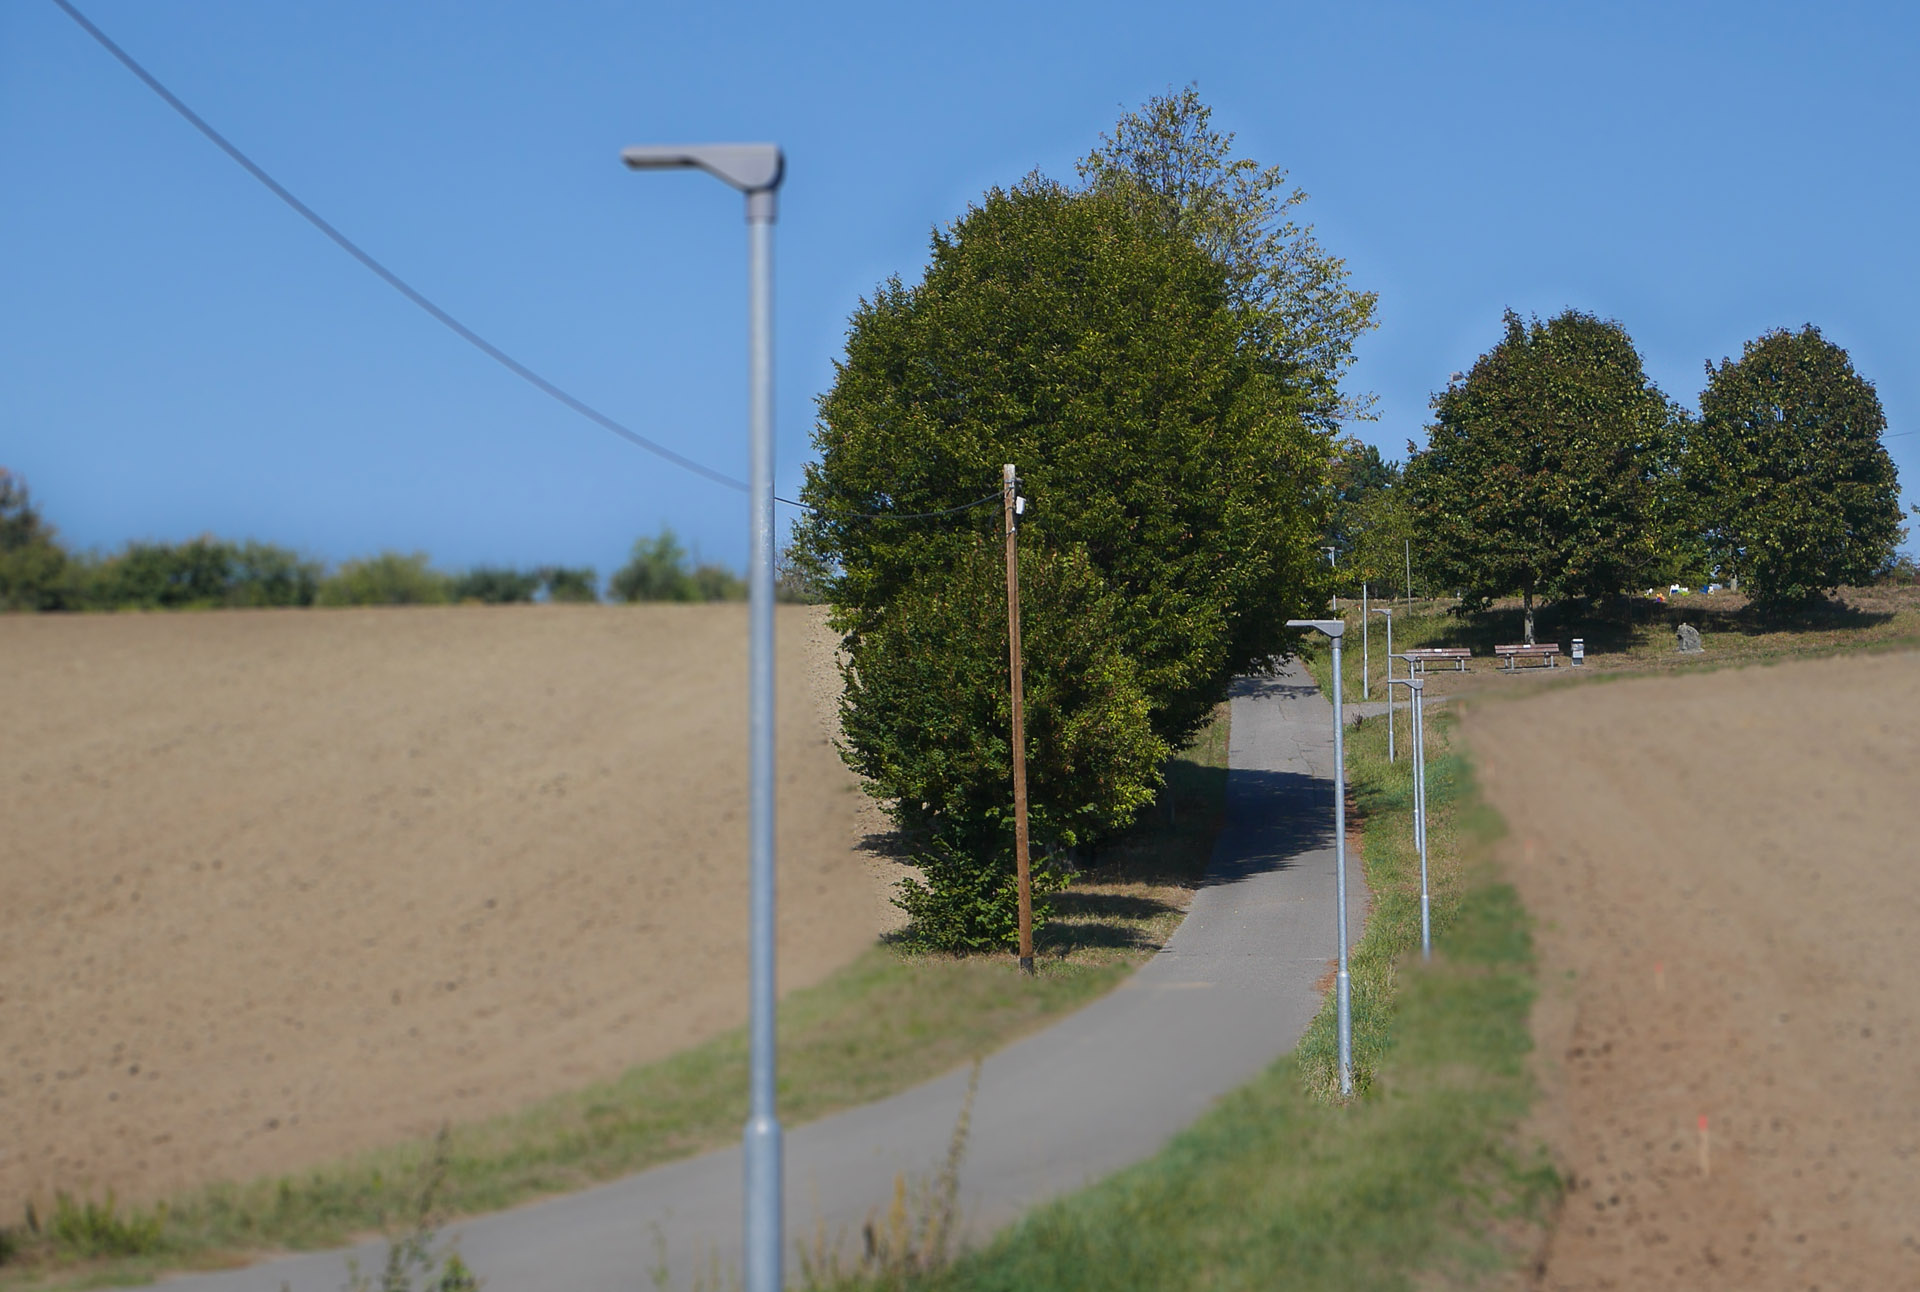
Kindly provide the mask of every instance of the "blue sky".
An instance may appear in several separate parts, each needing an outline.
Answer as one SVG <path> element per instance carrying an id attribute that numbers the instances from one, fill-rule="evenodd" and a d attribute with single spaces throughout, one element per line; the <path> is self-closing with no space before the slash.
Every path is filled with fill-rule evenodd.
<path id="1" fill-rule="evenodd" d="M 738 196 L 700 174 L 634 176 L 616 162 L 623 144 L 684 139 L 776 139 L 790 157 L 776 251 L 779 481 L 794 490 L 853 304 L 889 274 L 918 275 L 932 228 L 1035 167 L 1062 178 L 1125 108 L 1193 80 L 1249 156 L 1290 168 L 1322 240 L 1382 300 L 1349 384 L 1378 394 L 1380 420 L 1356 429 L 1397 458 L 1424 424 L 1429 394 L 1497 339 L 1502 309 L 1547 314 L 1571 306 L 1621 320 L 1667 393 L 1692 406 L 1704 368 L 1767 328 L 1817 323 L 1879 388 L 1909 503 L 1920 480 L 1920 238 L 1920 82 L 1911 75 L 1920 11 L 1901 5 L 1037 5 L 908 6 L 337 1 L 322 5 L 81 0 L 89 16 L 286 185 L 456 315 L 587 401 L 714 468 L 744 475 L 744 233 Z M 633 538 L 669 523 L 708 560 L 745 561 L 744 499 L 618 442 L 493 365 L 350 261 L 182 122 L 49 2 L 5 0 L 0 18 L 0 463 L 24 474 L 67 541 L 86 548 L 210 532 L 286 543 L 333 561 L 386 548 L 427 551 L 449 569 L 482 562 L 618 565 Z"/>

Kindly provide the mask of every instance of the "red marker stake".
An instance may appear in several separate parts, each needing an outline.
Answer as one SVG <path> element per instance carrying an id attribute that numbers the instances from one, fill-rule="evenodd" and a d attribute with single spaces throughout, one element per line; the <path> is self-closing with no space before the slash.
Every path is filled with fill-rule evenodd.
<path id="1" fill-rule="evenodd" d="M 1698 1119 L 1699 1155 L 1700 1170 L 1703 1177 L 1710 1176 L 1709 1125 L 1707 1114 L 1701 1114 Z"/>

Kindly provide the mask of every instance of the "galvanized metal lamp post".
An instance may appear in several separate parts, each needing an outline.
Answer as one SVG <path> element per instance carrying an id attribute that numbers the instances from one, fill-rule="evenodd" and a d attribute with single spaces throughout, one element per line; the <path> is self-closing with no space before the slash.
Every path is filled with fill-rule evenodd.
<path id="1" fill-rule="evenodd" d="M 1393 647 L 1392 642 L 1392 620 L 1393 610 L 1389 608 L 1375 608 L 1372 612 L 1381 614 L 1386 618 L 1387 628 L 1387 671 L 1386 686 L 1388 710 L 1388 750 L 1390 763 L 1395 761 L 1394 730 L 1394 695 L 1393 688 L 1395 681 L 1392 676 Z"/>
<path id="2" fill-rule="evenodd" d="M 1287 627 L 1316 630 L 1332 640 L 1333 726 L 1335 785 L 1334 808 L 1336 855 L 1336 888 L 1338 944 L 1337 1007 L 1338 1059 L 1340 1088 L 1343 1096 L 1352 1094 L 1351 1009 L 1349 968 L 1344 813 L 1344 730 L 1342 712 L 1341 651 L 1345 625 L 1343 620 L 1289 620 Z"/>
<path id="3" fill-rule="evenodd" d="M 1431 958 L 1430 898 L 1428 876 L 1426 761 L 1424 755 L 1424 678 L 1409 677 L 1402 683 L 1411 690 L 1414 800 L 1414 839 L 1420 863 L 1421 941 L 1423 958 Z"/>
<path id="4" fill-rule="evenodd" d="M 750 784 L 750 1111 L 743 1135 L 745 1292 L 779 1292 L 782 1282 L 783 1219 L 782 1136 L 775 1101 L 775 971 L 773 558 L 774 554 L 771 281 L 772 229 L 777 210 L 776 194 L 784 173 L 784 156 L 777 144 L 646 145 L 624 149 L 621 160 L 635 170 L 695 168 L 706 171 L 744 193 L 749 236 L 750 634 L 749 670 Z"/>

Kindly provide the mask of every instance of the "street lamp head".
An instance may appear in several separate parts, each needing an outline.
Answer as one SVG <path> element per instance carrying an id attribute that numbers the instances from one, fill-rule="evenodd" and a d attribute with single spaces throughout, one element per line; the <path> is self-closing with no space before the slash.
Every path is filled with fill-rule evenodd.
<path id="1" fill-rule="evenodd" d="M 681 144 L 633 146 L 622 151 L 622 159 L 629 168 L 637 170 L 674 169 L 701 169 L 745 193 L 748 222 L 771 224 L 775 219 L 776 193 L 784 174 L 784 156 L 779 146 L 769 143 L 746 144 Z"/>
<path id="2" fill-rule="evenodd" d="M 1331 638 L 1338 639 L 1343 636 L 1345 627 L 1344 620 L 1288 620 L 1286 626 L 1292 628 L 1311 629 L 1322 633 Z"/>
<path id="3" fill-rule="evenodd" d="M 1370 612 L 1383 615 L 1390 620 L 1393 614 L 1393 608 L 1374 607 Z"/>
<path id="4" fill-rule="evenodd" d="M 695 168 L 704 170 L 745 193 L 773 190 L 780 185 L 784 172 L 784 155 L 777 145 L 769 143 L 746 144 L 670 144 L 633 146 L 622 151 L 622 161 L 634 170 Z"/>

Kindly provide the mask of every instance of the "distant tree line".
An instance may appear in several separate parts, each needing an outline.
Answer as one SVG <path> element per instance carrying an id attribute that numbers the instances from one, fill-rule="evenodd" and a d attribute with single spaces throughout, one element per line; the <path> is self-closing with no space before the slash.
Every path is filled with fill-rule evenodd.
<path id="1" fill-rule="evenodd" d="M 1409 442 L 1405 469 L 1383 461 L 1376 448 L 1347 440 L 1336 455 L 1326 543 L 1335 549 L 1342 586 L 1401 587 L 1409 543 L 1420 575 L 1434 589 L 1457 593 L 1468 611 L 1518 594 L 1529 642 L 1537 603 L 1568 600 L 1595 605 L 1644 587 L 1718 580 L 1746 592 L 1763 613 L 1791 610 L 1840 586 L 1863 583 L 1896 567 L 1895 549 L 1905 536 L 1896 471 L 1882 441 L 1887 422 L 1873 385 L 1854 370 L 1849 355 L 1812 326 L 1769 332 L 1747 343 L 1740 358 L 1709 365 L 1697 416 L 1670 399 L 1647 377 L 1640 355 L 1621 324 L 1569 309 L 1547 321 L 1506 314 L 1502 339 L 1435 397 L 1425 448 Z"/>
<path id="2" fill-rule="evenodd" d="M 132 542 L 110 555 L 70 552 L 42 516 L 23 479 L 0 467 L 0 611 L 164 610 L 261 607 L 553 603 L 593 603 L 601 600 L 600 580 L 593 567 L 542 566 L 526 569 L 482 564 L 458 573 L 435 569 L 427 554 L 389 551 L 329 567 L 286 547 L 250 540 L 239 542 L 204 536 L 180 542 Z M 628 562 L 608 581 L 612 600 L 697 602 L 744 600 L 745 582 L 721 564 L 691 564 L 670 528 L 635 543 Z"/>

